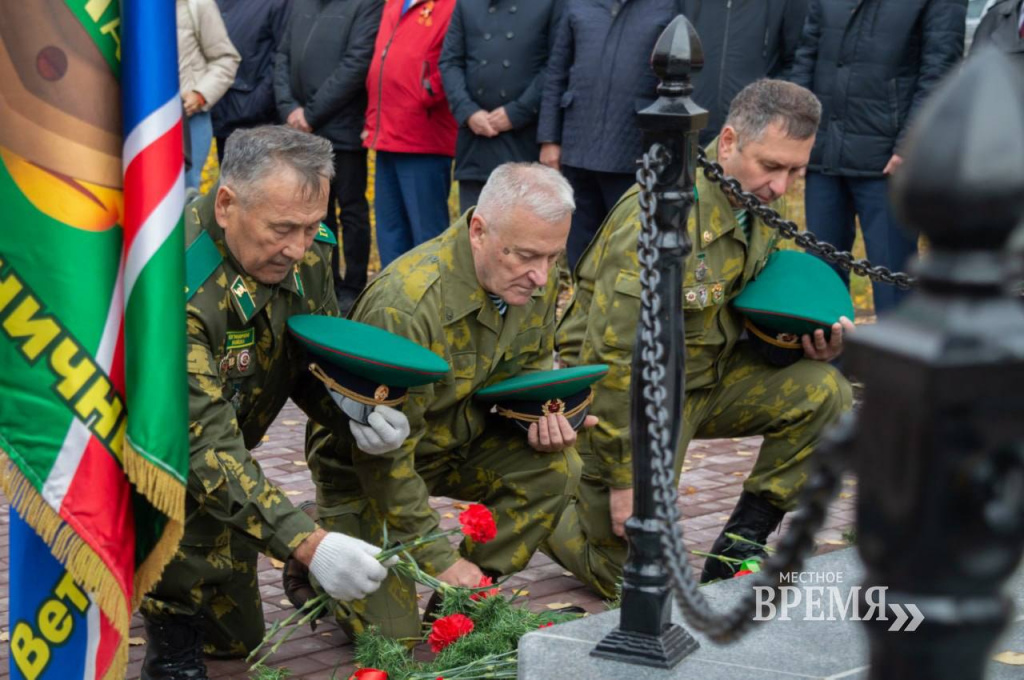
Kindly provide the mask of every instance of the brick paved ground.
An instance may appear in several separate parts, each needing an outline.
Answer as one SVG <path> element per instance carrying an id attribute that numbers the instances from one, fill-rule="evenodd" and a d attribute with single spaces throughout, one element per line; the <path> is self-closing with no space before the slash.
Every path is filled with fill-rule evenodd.
<path id="1" fill-rule="evenodd" d="M 681 482 L 680 500 L 687 543 L 692 550 L 708 550 L 735 503 L 760 443 L 758 438 L 695 441 L 691 446 Z M 346 679 L 351 671 L 352 644 L 332 622 L 324 622 L 314 633 L 305 628 L 292 636 L 268 664 L 290 669 L 294 678 L 312 680 Z M 270 479 L 280 485 L 295 503 L 313 498 L 313 488 L 302 454 L 305 416 L 290 403 L 272 426 L 264 444 L 253 453 Z M 536 555 L 526 570 L 511 579 L 505 589 L 523 589 L 530 607 L 541 611 L 548 605 L 573 602 L 593 613 L 604 611 L 606 605 L 545 556 Z M 844 492 L 832 507 L 826 526 L 818 536 L 819 554 L 847 544 L 842 534 L 853 526 L 854 480 L 846 479 Z M 259 574 L 265 614 L 269 622 L 286 617 L 293 611 L 282 593 L 280 566 L 261 556 Z M 8 600 L 8 510 L 6 503 L 0 505 L 0 585 L 0 625 L 6 633 Z M 210 661 L 210 678 L 237 679 L 248 678 L 246 663 L 239 661 Z M 130 633 L 137 642 L 132 647 L 127 678 L 138 679 L 144 647 L 141 641 L 145 634 L 137 614 Z M 439 497 L 433 501 L 445 524 L 455 524 L 453 500 Z M 0 679 L 8 676 L 8 645 L 0 642 Z M 699 568 L 703 559 L 693 556 L 690 563 Z"/>

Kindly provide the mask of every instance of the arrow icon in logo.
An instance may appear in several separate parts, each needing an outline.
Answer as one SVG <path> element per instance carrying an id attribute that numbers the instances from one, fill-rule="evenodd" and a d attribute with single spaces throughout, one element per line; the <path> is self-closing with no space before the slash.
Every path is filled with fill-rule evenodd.
<path id="1" fill-rule="evenodd" d="M 915 631 L 924 619 L 924 616 L 918 607 L 914 604 L 907 603 L 905 606 L 913 618 L 909 624 L 906 627 L 903 632 L 911 632 Z"/>
<path id="2" fill-rule="evenodd" d="M 907 622 L 909 618 L 902 608 L 899 604 L 891 603 L 890 607 L 896 615 L 896 619 L 892 625 L 888 629 L 889 632 L 899 631 L 905 622 Z"/>

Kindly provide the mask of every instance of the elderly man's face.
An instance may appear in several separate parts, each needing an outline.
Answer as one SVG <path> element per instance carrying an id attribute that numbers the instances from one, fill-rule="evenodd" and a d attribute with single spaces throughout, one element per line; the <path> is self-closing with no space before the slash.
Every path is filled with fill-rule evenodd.
<path id="1" fill-rule="evenodd" d="M 510 305 L 521 306 L 530 302 L 533 292 L 547 283 L 549 273 L 565 248 L 571 220 L 571 214 L 557 223 L 546 222 L 525 209 L 518 207 L 506 215 L 493 216 L 491 220 L 475 212 L 470 224 L 470 238 L 478 281 L 485 290 L 499 296 Z"/>
<path id="2" fill-rule="evenodd" d="M 220 186 L 216 197 L 215 214 L 218 223 L 224 230 L 228 248 L 245 271 L 260 283 L 273 285 L 285 279 L 311 246 L 320 224 L 326 214 L 329 186 L 327 178 L 321 178 L 318 195 L 304 190 L 303 182 L 293 169 L 283 166 L 259 181 L 246 200 L 230 187 Z"/>
<path id="3" fill-rule="evenodd" d="M 737 179 L 745 191 L 755 194 L 762 203 L 771 203 L 786 193 L 794 179 L 804 176 L 814 142 L 814 136 L 804 140 L 789 138 L 779 124 L 773 123 L 767 127 L 759 141 L 739 140 L 735 130 L 730 126 L 724 127 L 720 136 L 718 152 L 720 163 L 727 174 Z"/>

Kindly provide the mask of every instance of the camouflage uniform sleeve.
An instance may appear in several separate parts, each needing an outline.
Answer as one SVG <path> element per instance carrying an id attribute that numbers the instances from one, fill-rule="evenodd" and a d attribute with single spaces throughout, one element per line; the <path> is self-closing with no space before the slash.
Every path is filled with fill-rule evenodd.
<path id="1" fill-rule="evenodd" d="M 188 372 L 190 428 L 190 460 L 189 491 L 205 512 L 251 539 L 263 551 L 283 561 L 315 529 L 314 523 L 302 512 L 296 509 L 277 487 L 268 480 L 245 446 L 234 408 L 225 397 L 224 387 L 215 365 L 204 325 L 198 317 L 190 313 L 188 317 Z"/>
<path id="2" fill-rule="evenodd" d="M 395 542 L 406 542 L 438 530 L 440 522 L 439 514 L 429 506 L 429 489 L 416 469 L 415 451 L 428 426 L 425 415 L 434 398 L 434 385 L 426 385 L 409 389 L 403 411 L 410 423 L 410 435 L 400 449 L 381 455 L 368 455 L 352 444 L 352 461 L 363 490 L 388 524 L 390 541 Z M 362 305 L 368 311 L 360 315 L 358 320 L 387 330 L 431 349 L 434 339 L 427 323 L 393 307 Z M 455 563 L 459 556 L 447 540 L 437 540 L 419 547 L 410 552 L 425 571 L 436 576 Z"/>
<path id="3" fill-rule="evenodd" d="M 629 420 L 632 359 L 640 301 L 640 286 L 635 248 L 636 231 L 628 226 L 636 220 L 635 203 L 625 202 L 609 218 L 600 242 L 591 245 L 589 256 L 582 261 L 577 270 L 579 293 L 559 330 L 560 349 L 569 365 L 602 363 L 609 365 L 609 372 L 594 388 L 594 399 L 589 412 L 599 418 L 598 424 L 586 431 L 587 445 L 597 464 L 596 475 L 610 488 L 628 488 L 633 484 Z"/>

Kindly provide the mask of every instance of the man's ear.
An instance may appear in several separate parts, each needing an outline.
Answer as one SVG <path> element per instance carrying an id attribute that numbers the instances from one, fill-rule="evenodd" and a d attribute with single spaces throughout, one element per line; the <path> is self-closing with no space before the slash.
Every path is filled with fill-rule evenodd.
<path id="1" fill-rule="evenodd" d="M 736 131 L 732 126 L 726 125 L 723 128 L 719 136 L 718 145 L 718 159 L 720 163 L 728 162 L 738 149 L 738 139 Z"/>
<path id="2" fill-rule="evenodd" d="M 469 226 L 469 234 L 471 242 L 476 246 L 480 246 L 486 234 L 486 222 L 483 217 L 476 213 L 473 214 Z"/>
<path id="3" fill-rule="evenodd" d="M 226 228 L 231 222 L 230 216 L 234 211 L 238 210 L 239 198 L 236 192 L 229 187 L 223 185 L 219 185 L 216 193 L 214 211 L 216 221 L 221 228 Z"/>

